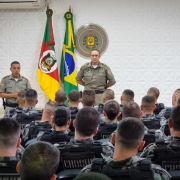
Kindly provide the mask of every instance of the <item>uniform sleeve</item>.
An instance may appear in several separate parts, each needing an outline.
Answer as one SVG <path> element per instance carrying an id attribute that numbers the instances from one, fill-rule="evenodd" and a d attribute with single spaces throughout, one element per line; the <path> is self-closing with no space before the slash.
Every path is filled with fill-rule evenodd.
<path id="1" fill-rule="evenodd" d="M 106 72 L 107 70 L 107 79 L 110 81 L 107 83 L 111 84 L 115 84 L 116 82 L 116 81 L 112 72 L 110 68 L 108 66 Z"/>
<path id="2" fill-rule="evenodd" d="M 77 81 L 81 81 L 83 79 L 84 75 L 84 71 L 83 67 L 81 67 L 77 74 L 76 79 Z"/>
<path id="3" fill-rule="evenodd" d="M 1 81 L 0 86 L 0 94 L 1 92 L 4 93 L 5 91 L 5 81 L 4 77 Z"/>

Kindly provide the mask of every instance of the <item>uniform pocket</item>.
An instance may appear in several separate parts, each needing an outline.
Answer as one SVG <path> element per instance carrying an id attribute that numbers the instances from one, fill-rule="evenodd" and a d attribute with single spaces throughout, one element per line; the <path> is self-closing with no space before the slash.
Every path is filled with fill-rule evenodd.
<path id="1" fill-rule="evenodd" d="M 21 88 L 22 90 L 26 90 L 26 84 L 22 84 Z"/>
<path id="2" fill-rule="evenodd" d="M 13 88 L 12 84 L 7 84 L 6 87 L 6 92 L 9 93 L 13 93 L 14 91 L 13 92 Z"/>

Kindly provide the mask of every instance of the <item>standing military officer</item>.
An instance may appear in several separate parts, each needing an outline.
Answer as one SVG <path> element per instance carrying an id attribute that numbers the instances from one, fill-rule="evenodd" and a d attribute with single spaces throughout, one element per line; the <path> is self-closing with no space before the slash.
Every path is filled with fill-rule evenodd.
<path id="1" fill-rule="evenodd" d="M 3 78 L 2 78 L 0 86 L 0 96 L 1 98 L 5 98 L 5 105 L 4 103 L 2 104 L 6 106 L 5 111 L 6 112 L 12 108 L 17 107 L 17 103 L 16 100 L 18 92 L 22 90 L 26 90 L 31 89 L 31 86 L 28 80 L 24 77 L 20 75 L 20 63 L 17 61 L 13 61 L 11 64 L 10 70 L 12 71 L 11 75 L 6 76 Z"/>
<path id="2" fill-rule="evenodd" d="M 99 60 L 100 58 L 100 51 L 96 49 L 93 49 L 90 54 L 91 62 L 86 63 L 82 66 L 77 74 L 76 79 L 77 83 L 85 87 L 85 90 L 90 89 L 90 90 L 94 90 L 96 95 L 96 104 L 103 103 L 102 100 L 102 95 L 105 89 L 109 88 L 110 87 L 116 83 L 114 76 L 109 67 L 103 63 L 102 64 Z"/>

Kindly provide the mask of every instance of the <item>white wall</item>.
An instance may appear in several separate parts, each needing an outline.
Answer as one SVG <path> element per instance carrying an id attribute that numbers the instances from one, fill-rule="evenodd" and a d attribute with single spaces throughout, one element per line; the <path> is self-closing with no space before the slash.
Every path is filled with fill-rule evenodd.
<path id="1" fill-rule="evenodd" d="M 54 34 L 56 43 L 57 62 L 60 63 L 61 51 L 64 38 L 65 24 L 64 13 L 69 9 L 69 5 L 73 7 L 74 21 L 74 26 L 75 30 L 87 23 L 94 23 L 99 25 L 105 29 L 109 38 L 109 45 L 107 50 L 101 58 L 101 61 L 109 65 L 114 73 L 117 83 L 112 89 L 115 91 L 117 101 L 123 90 L 129 88 L 135 92 L 135 101 L 140 103 L 141 99 L 146 93 L 149 87 L 154 86 L 159 87 L 161 94 L 158 102 L 164 102 L 167 106 L 171 106 L 171 97 L 174 90 L 180 87 L 180 0 L 100 0 L 52 0 L 50 7 L 54 10 L 53 21 Z M 46 99 L 37 82 L 36 71 L 46 20 L 45 9 L 43 10 L 0 10 L 0 59 L 1 65 L 0 74 L 0 78 L 10 73 L 9 68 L 11 62 L 15 60 L 20 61 L 22 67 L 21 74 L 29 79 L 33 88 L 37 90 L 39 94 L 39 101 L 38 106 L 42 108 L 47 99 Z M 77 71 L 81 65 L 87 61 L 77 54 Z"/>

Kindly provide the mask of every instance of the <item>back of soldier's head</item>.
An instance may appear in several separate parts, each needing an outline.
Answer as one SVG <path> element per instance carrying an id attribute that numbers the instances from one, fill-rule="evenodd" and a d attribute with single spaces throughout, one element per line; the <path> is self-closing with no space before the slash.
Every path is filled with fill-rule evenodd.
<path id="1" fill-rule="evenodd" d="M 174 107 L 171 113 L 171 117 L 170 118 L 172 122 L 172 126 L 175 131 L 180 131 L 180 105 L 179 105 L 175 107 Z"/>
<path id="2" fill-rule="evenodd" d="M 13 148 L 17 146 L 17 142 L 20 136 L 20 125 L 17 121 L 12 118 L 7 117 L 5 118 L 1 118 L 0 121 L 0 149 L 8 149 L 6 150 Z"/>
<path id="3" fill-rule="evenodd" d="M 106 102 L 104 106 L 104 110 L 109 120 L 114 120 L 120 111 L 120 106 L 118 102 L 114 100 L 110 100 Z"/>
<path id="4" fill-rule="evenodd" d="M 123 91 L 121 98 L 121 104 L 125 105 L 123 104 L 130 101 L 134 101 L 134 92 L 132 91 L 133 90 L 127 89 Z"/>
<path id="5" fill-rule="evenodd" d="M 139 119 L 131 117 L 128 117 L 119 122 L 117 129 L 116 136 L 116 140 L 115 144 L 117 144 L 119 146 L 123 147 L 123 149 L 131 150 L 136 149 L 143 140 L 144 134 L 144 127 L 143 123 Z"/>
<path id="6" fill-rule="evenodd" d="M 103 93 L 102 97 L 103 95 L 103 101 L 105 102 L 109 100 L 113 100 L 115 98 L 114 95 L 114 91 L 110 89 L 106 89 Z"/>
<path id="7" fill-rule="evenodd" d="M 153 112 L 155 107 L 155 98 L 152 96 L 147 95 L 143 97 L 142 100 L 141 107 L 142 105 L 143 110 L 148 110 Z"/>
<path id="8" fill-rule="evenodd" d="M 84 90 L 82 94 L 82 103 L 84 107 L 92 107 L 94 105 L 95 101 L 95 91 L 93 90 Z"/>
<path id="9" fill-rule="evenodd" d="M 51 116 L 53 115 L 55 110 L 58 106 L 59 105 L 55 102 L 50 101 L 46 102 L 46 103 L 43 110 L 43 115 L 45 112 L 46 115 L 50 117 Z"/>
<path id="10" fill-rule="evenodd" d="M 123 105 L 122 116 L 123 119 L 129 117 L 134 117 L 138 119 L 141 119 L 141 112 L 140 108 L 138 104 L 132 101 L 130 102 L 128 102 Z"/>
<path id="11" fill-rule="evenodd" d="M 158 99 L 158 98 L 160 94 L 160 93 L 159 89 L 155 87 L 151 87 L 147 92 L 147 95 L 152 96 L 156 99 Z"/>
<path id="12" fill-rule="evenodd" d="M 69 92 L 68 96 L 68 100 L 71 102 L 79 102 L 80 96 L 80 95 L 79 91 L 75 90 L 73 90 Z"/>
<path id="13" fill-rule="evenodd" d="M 54 121 L 57 126 L 63 126 L 67 124 L 68 120 L 70 120 L 71 116 L 70 109 L 68 107 L 62 106 L 58 106 L 54 112 Z"/>
<path id="14" fill-rule="evenodd" d="M 37 102 L 37 98 L 38 94 L 37 96 L 37 91 L 33 89 L 30 89 L 26 91 L 25 95 L 25 99 L 27 103 L 31 105 L 32 104 L 36 104 Z"/>
<path id="15" fill-rule="evenodd" d="M 93 134 L 93 133 L 96 129 L 98 127 L 99 121 L 99 115 L 97 111 L 93 108 L 83 108 L 79 110 L 76 116 L 76 128 L 75 128 L 77 132 L 81 135 L 85 137 L 85 136 L 89 136 Z"/>
<path id="16" fill-rule="evenodd" d="M 33 144 L 30 145 L 26 148 L 21 160 L 20 171 L 20 175 L 22 180 L 50 180 L 53 175 L 54 174 L 55 174 L 58 167 L 59 166 L 60 152 L 56 147 L 51 144 L 46 142 L 40 141 L 40 142 Z"/>
<path id="17" fill-rule="evenodd" d="M 180 87 L 178 90 L 177 88 L 173 95 L 172 100 L 172 104 L 173 106 L 177 106 L 178 102 L 178 100 L 180 97 Z"/>
<path id="18" fill-rule="evenodd" d="M 66 100 L 67 99 L 66 94 L 63 90 L 58 90 L 55 94 L 55 101 L 59 104 L 63 104 Z"/>
<path id="19" fill-rule="evenodd" d="M 74 180 L 111 180 L 109 177 L 103 174 L 90 172 L 88 173 L 80 174 L 73 179 Z"/>
<path id="20" fill-rule="evenodd" d="M 23 91 L 18 92 L 17 97 L 17 101 L 18 105 L 23 105 L 23 107 L 25 103 L 24 102 L 25 95 L 26 91 L 25 90 L 21 90 Z"/>

